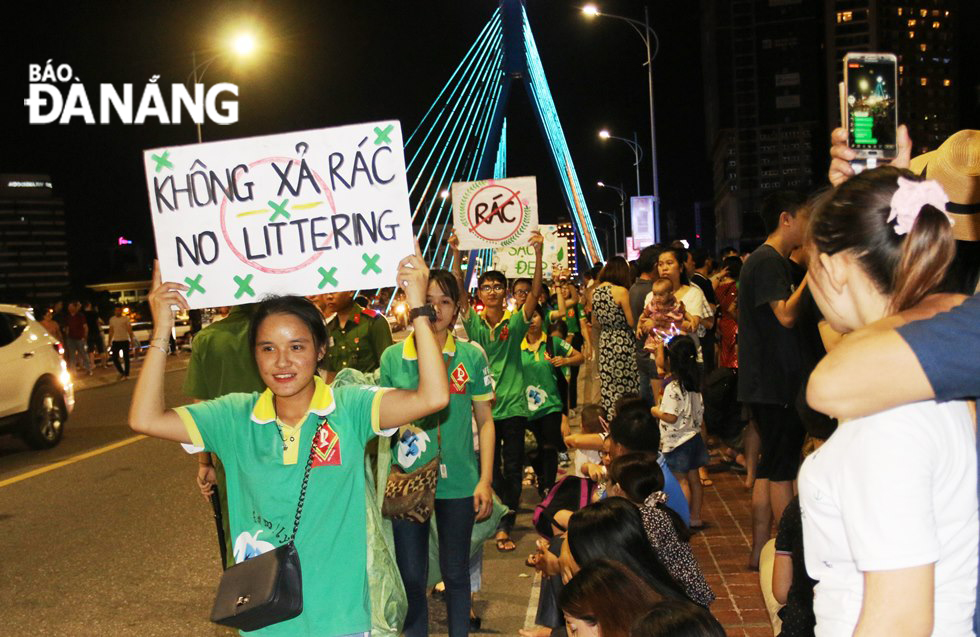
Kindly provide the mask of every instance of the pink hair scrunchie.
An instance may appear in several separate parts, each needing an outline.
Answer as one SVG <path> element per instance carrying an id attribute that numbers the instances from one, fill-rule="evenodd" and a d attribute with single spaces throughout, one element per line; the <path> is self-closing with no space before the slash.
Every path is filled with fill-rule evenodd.
<path id="1" fill-rule="evenodd" d="M 949 200 L 941 185 L 935 180 L 914 181 L 900 176 L 897 181 L 898 189 L 894 192 L 890 204 L 890 212 L 886 222 L 896 221 L 893 229 L 897 235 L 905 235 L 911 230 L 924 205 L 931 205 L 944 213 L 952 226 L 954 222 L 945 211 L 945 207 Z"/>

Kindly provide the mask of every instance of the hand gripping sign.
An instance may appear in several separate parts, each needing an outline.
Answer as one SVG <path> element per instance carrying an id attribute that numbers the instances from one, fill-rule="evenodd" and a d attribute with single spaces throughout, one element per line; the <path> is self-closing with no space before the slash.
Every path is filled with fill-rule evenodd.
<path id="1" fill-rule="evenodd" d="M 536 259 L 533 247 L 527 244 L 506 248 L 494 249 L 493 269 L 501 271 L 507 278 L 533 277 Z M 545 280 L 553 278 L 554 268 L 564 269 L 570 267 L 567 239 L 557 234 L 558 225 L 540 225 L 539 230 L 543 238 L 542 262 L 543 266 L 542 276 Z"/>
<path id="2" fill-rule="evenodd" d="M 415 252 L 400 125 L 396 120 L 363 124 L 144 151 L 144 160 L 157 252 L 163 279 L 188 284 L 186 298 L 191 308 L 233 305 L 256 301 L 269 294 L 313 294 L 393 285 L 400 258 Z"/>
<path id="3" fill-rule="evenodd" d="M 534 177 L 520 177 L 503 179 L 453 183 L 451 188 L 454 229 L 459 240 L 460 249 L 500 248 L 527 245 L 531 232 L 537 229 L 538 223 L 536 192 L 536 181 Z"/>

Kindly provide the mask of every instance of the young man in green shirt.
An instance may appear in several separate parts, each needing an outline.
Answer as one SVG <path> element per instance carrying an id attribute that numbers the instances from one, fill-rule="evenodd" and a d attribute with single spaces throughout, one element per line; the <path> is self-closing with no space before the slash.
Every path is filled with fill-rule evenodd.
<path id="1" fill-rule="evenodd" d="M 486 271 L 478 278 L 478 295 L 485 308 L 479 315 L 469 306 L 468 293 L 465 287 L 457 238 L 452 235 L 450 243 L 454 258 L 453 272 L 460 286 L 460 310 L 466 335 L 486 351 L 496 388 L 496 401 L 493 411 L 496 435 L 493 474 L 493 488 L 500 498 L 511 510 L 500 522 L 496 539 L 498 551 L 512 551 L 517 547 L 510 538 L 519 506 L 522 487 L 524 452 L 524 434 L 527 423 L 528 409 L 520 346 L 537 305 L 542 283 L 542 258 L 543 238 L 539 232 L 533 231 L 530 242 L 535 252 L 535 273 L 527 294 L 514 294 L 519 304 L 526 298 L 515 313 L 506 310 L 507 280 L 500 271 Z"/>

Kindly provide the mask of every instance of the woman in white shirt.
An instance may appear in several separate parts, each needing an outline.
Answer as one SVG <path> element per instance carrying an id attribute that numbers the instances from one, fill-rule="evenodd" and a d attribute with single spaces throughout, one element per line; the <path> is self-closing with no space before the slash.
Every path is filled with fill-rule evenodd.
<path id="1" fill-rule="evenodd" d="M 975 434 L 967 403 L 923 401 L 842 423 L 826 444 L 806 459 L 799 476 L 807 572 L 818 581 L 815 590 L 816 635 L 922 635 L 971 636 L 977 577 L 978 545 Z M 809 233 L 810 283 L 814 298 L 832 328 L 849 333 L 914 305 L 938 287 L 952 258 L 954 249 L 949 220 L 943 211 L 947 200 L 939 184 L 890 166 L 867 171 L 841 185 L 814 206 Z"/>

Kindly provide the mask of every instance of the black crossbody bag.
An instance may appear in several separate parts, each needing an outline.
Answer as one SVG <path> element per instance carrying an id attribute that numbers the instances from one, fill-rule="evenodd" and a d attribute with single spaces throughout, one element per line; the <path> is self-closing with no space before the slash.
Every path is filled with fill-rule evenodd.
<path id="1" fill-rule="evenodd" d="M 299 557 L 294 541 L 298 529 L 314 455 L 313 450 L 319 429 L 325 423 L 323 418 L 314 433 L 313 440 L 302 483 L 292 534 L 287 542 L 273 550 L 237 564 L 225 570 L 220 581 L 210 618 L 213 622 L 246 631 L 252 631 L 299 616 L 303 609 L 302 578 Z"/>

